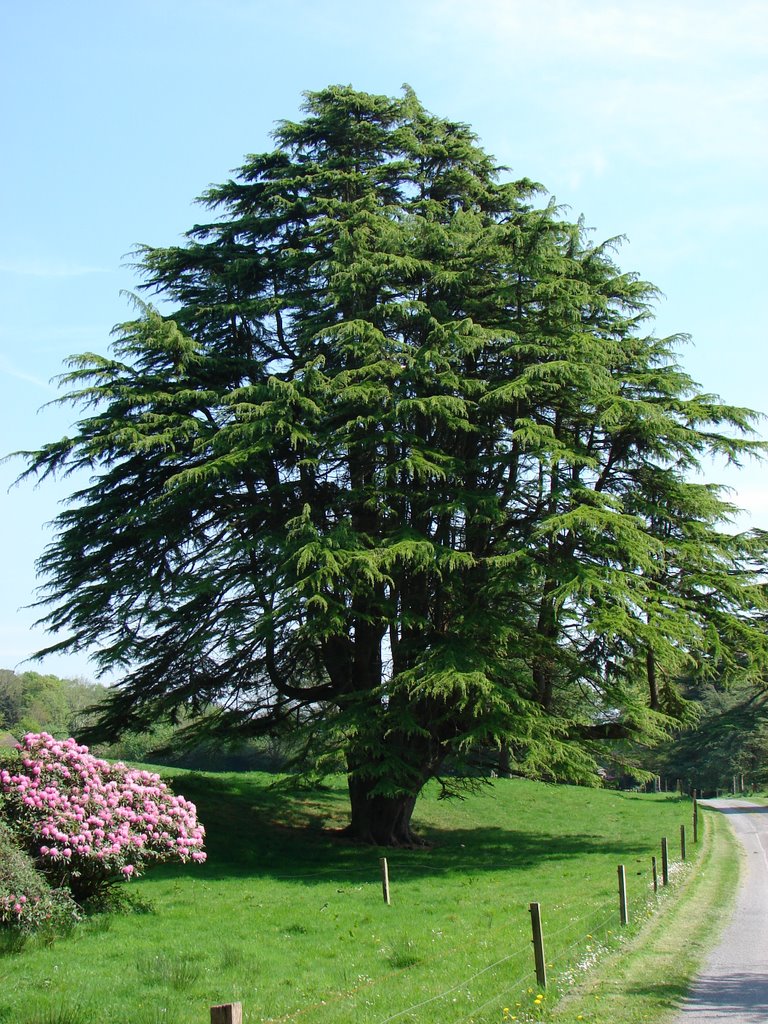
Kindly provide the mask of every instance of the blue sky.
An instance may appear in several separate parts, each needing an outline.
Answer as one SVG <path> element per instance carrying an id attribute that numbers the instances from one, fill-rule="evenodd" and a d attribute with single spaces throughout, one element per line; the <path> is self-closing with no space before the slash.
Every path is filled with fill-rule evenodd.
<path id="1" fill-rule="evenodd" d="M 472 124 L 485 148 L 516 175 L 535 178 L 595 230 L 595 238 L 627 235 L 618 262 L 662 288 L 656 331 L 692 335 L 681 362 L 701 386 L 732 403 L 768 411 L 765 323 L 768 115 L 768 3 L 748 0 L 615 0 L 473 0 L 391 0 L 387 4 L 348 0 L 110 0 L 32 0 L 26 5 L 5 3 L 0 13 L 1 156 L 0 169 L 0 452 L 33 447 L 66 433 L 74 417 L 69 408 L 40 408 L 58 393 L 50 382 L 70 353 L 107 350 L 110 328 L 131 313 L 122 291 L 138 284 L 127 255 L 136 243 L 173 244 L 203 214 L 192 202 L 209 183 L 225 180 L 246 153 L 269 149 L 275 120 L 298 117 L 302 91 L 342 82 L 370 92 L 395 94 L 406 81 L 432 112 Z M 0 667 L 16 667 L 47 641 L 26 609 L 37 586 L 34 565 L 48 538 L 47 526 L 73 482 L 9 488 L 20 465 L 0 466 L 2 574 L 0 593 Z M 762 468 L 752 465 L 739 472 L 713 465 L 707 476 L 734 487 L 734 501 L 748 510 L 738 525 L 768 526 L 768 488 Z M 84 656 L 50 659 L 41 667 L 65 675 L 94 675 Z"/>

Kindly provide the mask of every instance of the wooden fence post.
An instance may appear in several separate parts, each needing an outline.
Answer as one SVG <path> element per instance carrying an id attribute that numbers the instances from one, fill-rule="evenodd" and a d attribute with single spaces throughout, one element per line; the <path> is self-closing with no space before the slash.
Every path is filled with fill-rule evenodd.
<path id="1" fill-rule="evenodd" d="M 390 897 L 390 889 L 387 858 L 383 857 L 380 860 L 382 888 L 384 902 L 389 906 L 391 902 Z"/>
<path id="2" fill-rule="evenodd" d="M 240 1002 L 213 1006 L 210 1009 L 210 1018 L 211 1024 L 242 1024 L 242 1004 Z"/>
<path id="3" fill-rule="evenodd" d="M 541 989 L 546 989 L 547 985 L 546 965 L 544 951 L 543 936 L 540 904 L 536 902 L 531 902 L 529 909 L 531 915 L 534 952 L 535 968 L 537 982 Z"/>
<path id="4" fill-rule="evenodd" d="M 685 825 L 681 823 L 680 828 L 680 839 L 681 859 L 684 863 L 686 860 L 686 834 Z"/>
<path id="5" fill-rule="evenodd" d="M 658 881 L 657 864 L 657 860 L 655 856 L 652 856 L 652 875 L 653 881 L 654 893 L 658 893 Z"/>
<path id="6" fill-rule="evenodd" d="M 628 910 L 626 884 L 626 875 L 624 865 L 618 865 L 618 872 L 619 894 L 620 922 L 622 926 L 626 926 L 628 922 Z"/>
<path id="7" fill-rule="evenodd" d="M 698 843 L 698 803 L 694 795 L 693 806 L 693 839 L 694 843 Z"/>
<path id="8" fill-rule="evenodd" d="M 664 836 L 661 840 L 662 866 L 662 882 L 665 887 L 669 885 L 669 872 L 668 847 L 667 838 Z"/>

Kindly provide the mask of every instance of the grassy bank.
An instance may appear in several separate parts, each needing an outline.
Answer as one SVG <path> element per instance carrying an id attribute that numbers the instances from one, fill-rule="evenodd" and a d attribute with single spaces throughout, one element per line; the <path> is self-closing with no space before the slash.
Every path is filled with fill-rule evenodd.
<path id="1" fill-rule="evenodd" d="M 209 862 L 201 868 L 162 869 L 135 884 L 132 891 L 153 905 L 153 913 L 93 918 L 66 940 L 0 958 L 0 1020 L 23 1024 L 190 1024 L 207 1021 L 210 1004 L 241 1000 L 247 1020 L 331 1024 L 470 1024 L 545 1018 L 557 993 L 582 977 L 587 966 L 619 942 L 616 865 L 626 864 L 631 911 L 640 916 L 651 891 L 650 866 L 662 835 L 669 835 L 671 855 L 677 860 L 679 825 L 689 821 L 691 803 L 666 795 L 639 795 L 502 780 L 461 802 L 438 801 L 436 790 L 419 802 L 418 828 L 431 845 L 427 850 L 381 851 L 350 845 L 332 834 L 345 820 L 346 802 L 343 784 L 320 791 L 284 792 L 269 787 L 270 778 L 256 774 L 207 776 L 185 773 L 174 787 L 195 801 L 208 831 Z M 546 998 L 540 999 L 533 974 L 528 904 L 541 902 L 551 983 Z M 393 905 L 383 905 L 377 857 L 386 851 L 389 859 Z"/>
<path id="2" fill-rule="evenodd" d="M 551 1019 L 558 1022 L 585 1021 L 594 1024 L 663 1024 L 673 1018 L 689 987 L 690 980 L 715 942 L 732 907 L 738 879 L 740 854 L 739 845 L 724 816 L 713 811 L 705 811 L 700 870 L 691 872 L 662 914 L 654 916 L 644 926 L 640 934 L 614 954 L 605 958 L 596 970 L 585 974 L 575 989 L 554 1011 Z"/>

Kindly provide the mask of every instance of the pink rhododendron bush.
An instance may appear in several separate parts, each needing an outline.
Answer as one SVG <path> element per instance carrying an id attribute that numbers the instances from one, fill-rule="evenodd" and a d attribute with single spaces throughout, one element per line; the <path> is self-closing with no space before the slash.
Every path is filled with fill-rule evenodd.
<path id="1" fill-rule="evenodd" d="M 119 880 L 134 878 L 152 864 L 174 861 L 205 861 L 203 827 L 197 822 L 195 806 L 180 796 L 175 796 L 156 774 L 96 758 L 73 739 L 60 741 L 47 734 L 27 734 L 17 748 L 20 754 L 15 763 L 0 769 L 0 817 L 9 823 L 19 842 L 33 858 L 53 887 L 67 887 L 79 904 L 94 899 Z"/>

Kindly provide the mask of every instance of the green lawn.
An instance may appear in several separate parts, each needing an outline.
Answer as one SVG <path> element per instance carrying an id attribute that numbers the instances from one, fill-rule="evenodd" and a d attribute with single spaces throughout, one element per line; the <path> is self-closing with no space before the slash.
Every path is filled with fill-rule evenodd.
<path id="1" fill-rule="evenodd" d="M 203 866 L 159 869 L 133 885 L 133 891 L 152 904 L 153 913 L 92 918 L 67 939 L 0 957 L 0 1020 L 22 1024 L 206 1024 L 211 1004 L 241 1000 L 246 1021 L 309 1024 L 484 1024 L 547 1018 L 559 992 L 585 976 L 588 967 L 622 942 L 631 942 L 632 928 L 620 935 L 617 894 L 617 864 L 625 864 L 634 928 L 649 915 L 651 854 L 659 855 L 660 836 L 667 834 L 673 861 L 679 861 L 679 824 L 690 825 L 691 802 L 666 795 L 645 795 L 501 780 L 462 801 L 439 801 L 431 790 L 417 807 L 417 825 L 431 849 L 386 851 L 350 845 L 332 835 L 345 821 L 346 802 L 343 784 L 323 790 L 287 792 L 269 788 L 270 777 L 255 773 L 223 775 L 180 774 L 172 785 L 195 802 L 208 831 L 209 861 Z M 532 900 L 542 904 L 550 984 L 545 999 L 537 1002 L 528 908 Z M 378 857 L 388 853 L 393 905 L 382 901 Z M 673 878 L 681 879 L 686 872 L 673 862 Z M 689 862 L 699 854 L 690 839 Z"/>

